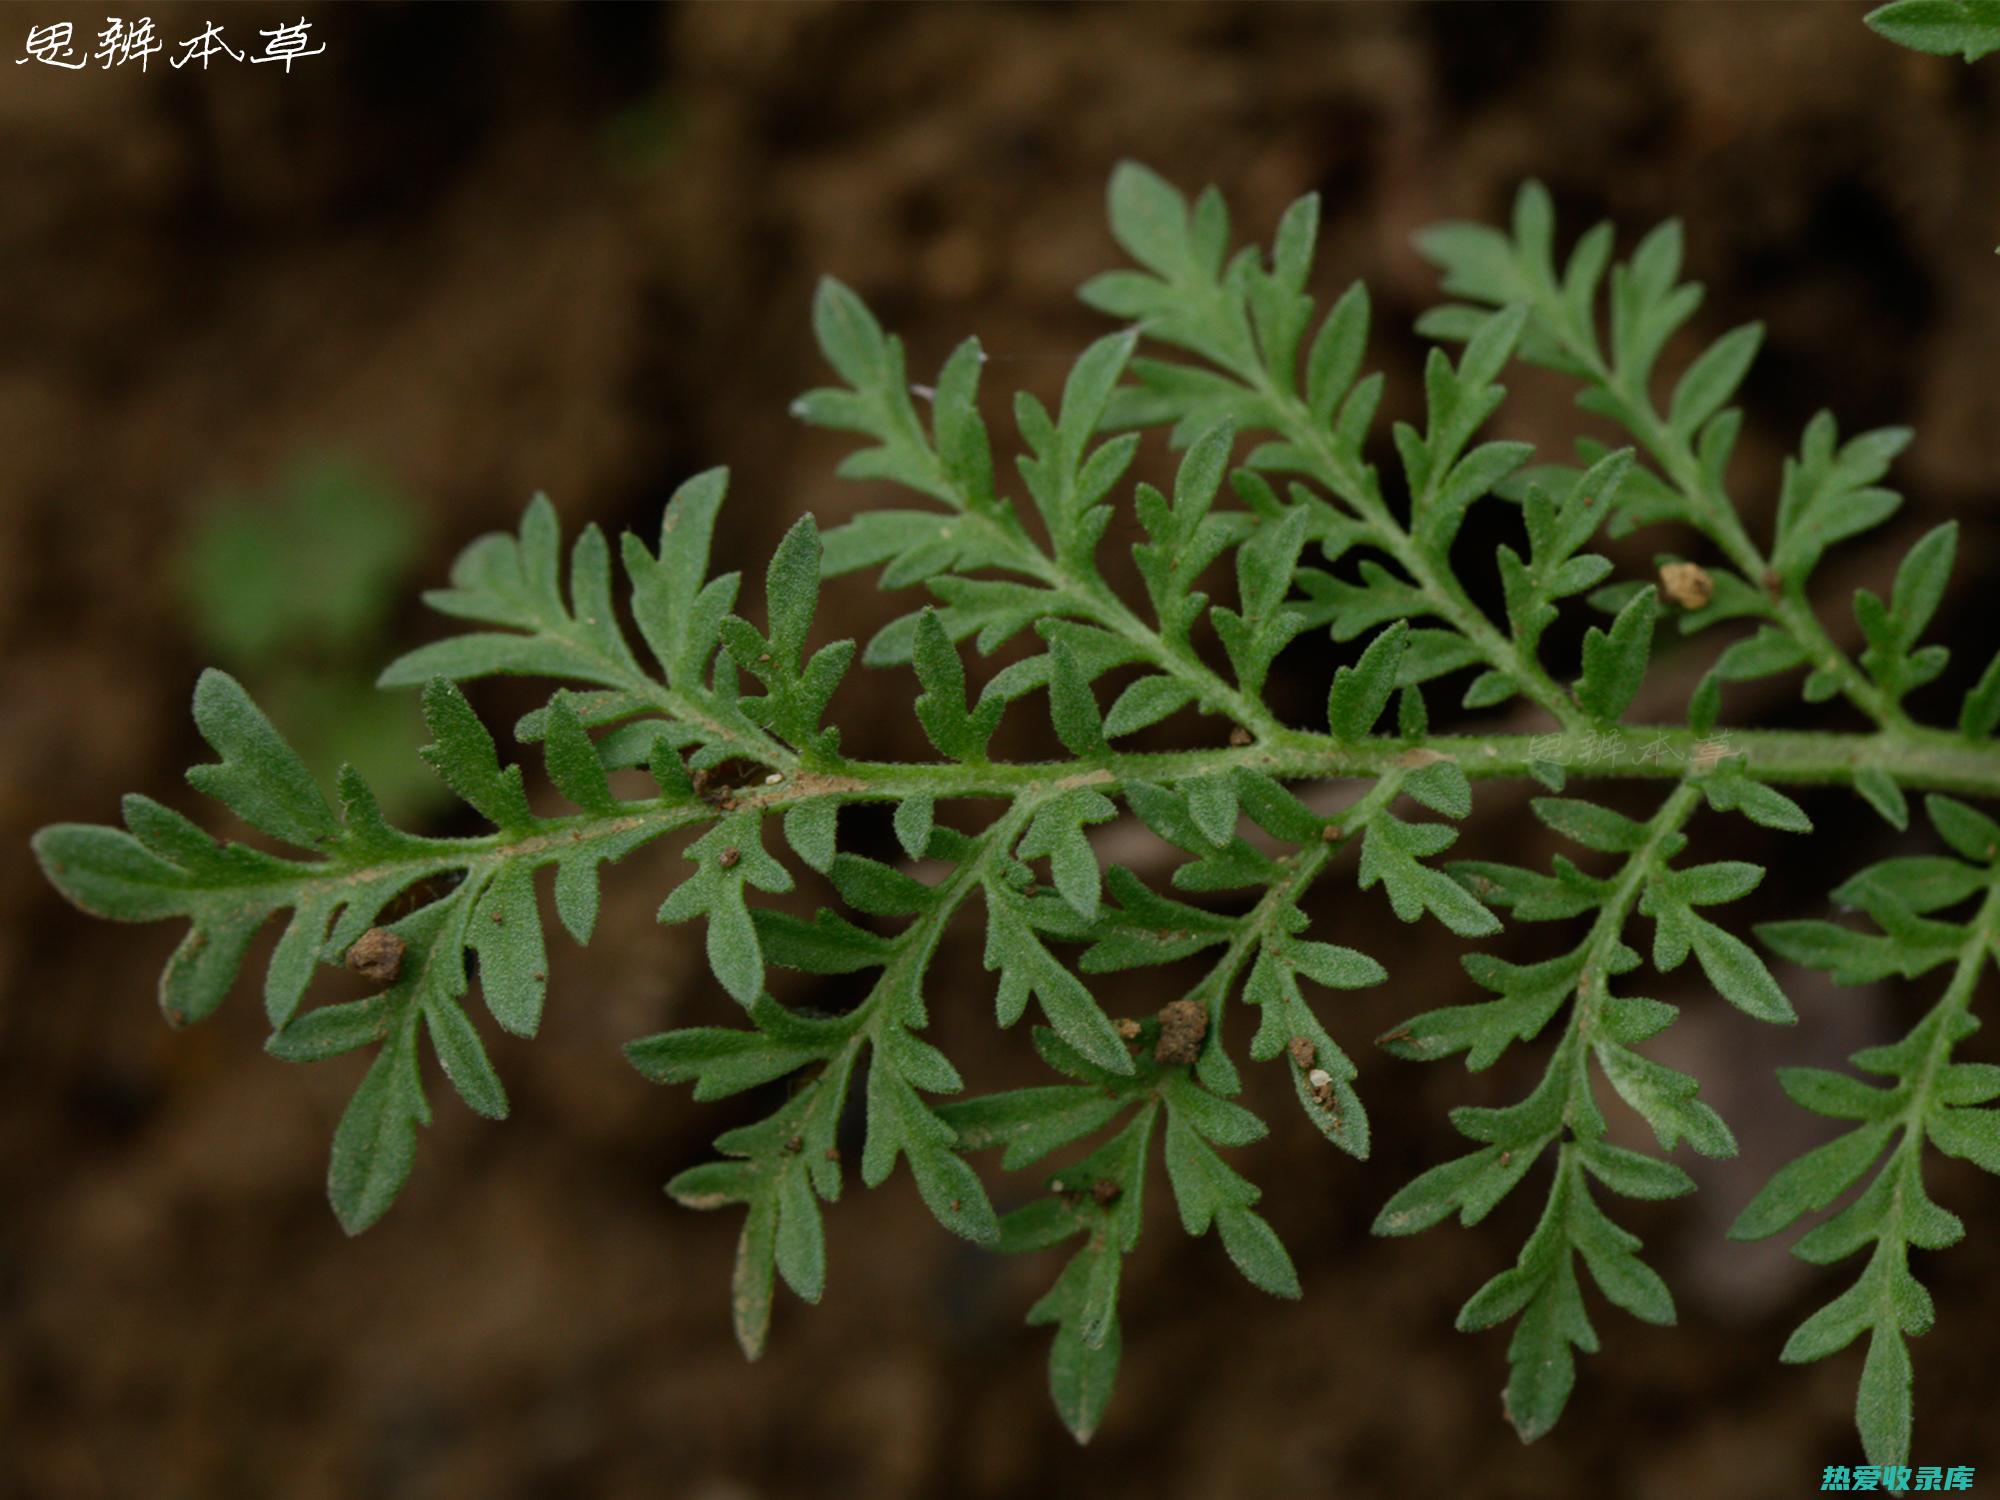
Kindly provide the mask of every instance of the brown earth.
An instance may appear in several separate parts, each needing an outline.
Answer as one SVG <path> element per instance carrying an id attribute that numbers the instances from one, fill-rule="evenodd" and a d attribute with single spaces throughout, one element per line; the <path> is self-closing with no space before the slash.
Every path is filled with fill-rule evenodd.
<path id="1" fill-rule="evenodd" d="M 1403 1066 L 1367 1045 L 1404 1015 L 1465 996 L 1454 944 L 1389 921 L 1379 892 L 1322 891 L 1320 918 L 1383 959 L 1392 984 L 1326 1005 L 1376 1122 L 1371 1162 L 1332 1155 L 1267 1077 L 1251 1084 L 1274 1136 L 1237 1156 L 1298 1259 L 1307 1300 L 1274 1303 L 1236 1279 L 1213 1240 L 1187 1241 L 1160 1190 L 1124 1288 L 1125 1372 L 1102 1433 L 1079 1450 L 1046 1408 L 1043 1332 L 1020 1324 L 1056 1263 L 999 1263 L 939 1233 L 903 1177 L 830 1213 L 831 1288 L 818 1310 L 783 1303 L 769 1355 L 744 1366 L 725 1317 L 735 1219 L 675 1209 L 657 1187 L 744 1113 L 645 1085 L 616 1047 L 670 1022 L 728 1020 L 691 932 L 651 920 L 677 860 L 653 849 L 616 872 L 595 943 L 555 953 L 552 1014 L 536 1044 L 494 1040 L 516 1115 L 495 1128 L 442 1096 L 405 1200 L 362 1241 L 344 1241 L 322 1201 L 324 1146 L 359 1065 L 286 1066 L 264 1057 L 251 986 L 211 1025 L 170 1035 L 146 999 L 173 935 L 90 923 L 48 891 L 24 844 L 45 821 L 111 818 L 127 789 L 194 807 L 175 770 L 200 757 L 185 711 L 195 660 L 164 556 L 217 490 L 266 486 L 300 452 L 349 451 L 423 498 L 436 580 L 454 549 L 546 488 L 569 519 L 649 530 L 674 483 L 713 462 L 736 469 L 719 566 L 754 567 L 802 509 L 829 524 L 883 491 L 830 478 L 844 441 L 789 422 L 790 397 L 823 377 L 806 326 L 813 279 L 837 273 L 906 337 L 917 372 L 976 330 L 995 359 L 988 380 L 1049 393 L 1099 323 L 1071 292 L 1114 259 L 1100 205 L 1111 164 L 1137 155 L 1186 186 L 1218 182 L 1251 234 L 1308 188 L 1325 197 L 1318 290 L 1369 280 L 1393 417 L 1412 413 L 1421 349 L 1406 330 L 1434 289 L 1409 235 L 1441 216 L 1498 216 L 1523 176 L 1550 184 L 1570 233 L 1606 214 L 1628 235 L 1677 213 L 1709 296 L 1697 332 L 1768 320 L 1739 467 L 1761 521 L 1782 452 L 1821 404 L 1848 427 L 1911 422 L 1904 512 L 1842 575 L 1883 588 L 1902 545 L 1946 516 L 1963 521 L 1959 576 L 1941 628 L 1963 657 L 1926 705 L 1938 713 L 1990 650 L 2000 456 L 1992 351 L 2000 347 L 2000 70 L 1908 55 L 1864 30 L 1859 6 L 1858 5 L 307 7 L 326 53 L 294 69 L 0 71 L 0 621 L 0 1401 L 0 1497 L 422 1497 L 894 1495 L 1771 1496 L 1815 1491 L 1821 1464 L 1859 1461 L 1849 1422 L 1857 1354 L 1796 1371 L 1774 1360 L 1788 1327 L 1845 1281 L 1720 1234 L 1770 1168 L 1823 1133 L 1777 1096 L 1772 1065 L 1833 1060 L 1913 1016 L 1929 986 L 1840 993 L 1788 974 L 1805 1026 L 1763 1035 L 1679 973 L 1654 988 L 1691 1011 L 1656 1053 L 1697 1072 L 1746 1145 L 1739 1162 L 1690 1164 L 1704 1191 L 1689 1203 L 1621 1208 L 1679 1294 L 1681 1326 L 1661 1331 L 1596 1306 L 1603 1340 L 1557 1433 L 1524 1450 L 1498 1416 L 1505 1338 L 1452 1333 L 1457 1304 L 1515 1252 L 1533 1211 L 1525 1193 L 1476 1230 L 1371 1240 L 1376 1206 L 1454 1144 L 1448 1108 L 1515 1098 L 1531 1075 Z M 1946 1162 L 1932 1189 L 1968 1221 L 1969 1245 L 1922 1259 L 1941 1327 L 1917 1343 L 1919 1462 L 1993 1464 L 2000 1202 L 1989 1179 Z M 1776 864 L 1747 916 L 1822 911 L 1829 851 L 1843 874 L 1887 837 L 1840 798 L 1815 798 L 1812 854 L 1712 819 L 1696 835 Z M 976 943 L 961 934 L 935 972 L 936 1037 L 979 1086 L 1035 1075 L 1020 1034 L 994 1041 Z M 903 675 L 848 684 L 836 709 L 859 753 L 916 753 Z M 1576 423 L 1559 383 L 1524 378 L 1501 429 L 1560 446 Z M 830 588 L 823 610 L 857 635 L 910 606 L 855 579 Z M 1519 797 L 1489 792 L 1465 842 L 1481 854 L 1523 840 Z M 1328 667 L 1298 652 L 1278 699 L 1307 713 Z M 14 32 L 65 15 L 94 32 L 101 14 L 46 5 L 8 10 Z M 1104 994 L 1113 1015 L 1153 1011 L 1145 984 Z M 163 36 L 199 29 L 199 8 L 160 6 Z M 397 627 L 405 643 L 437 633 L 414 605 Z M 228 7 L 225 24 L 248 33 L 265 9 Z M 503 723 L 528 695 L 482 693 Z"/>

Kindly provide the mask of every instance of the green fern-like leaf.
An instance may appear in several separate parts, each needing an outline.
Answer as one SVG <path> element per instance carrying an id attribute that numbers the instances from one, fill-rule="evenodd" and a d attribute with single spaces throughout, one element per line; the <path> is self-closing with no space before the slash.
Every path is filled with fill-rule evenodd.
<path id="1" fill-rule="evenodd" d="M 168 1020 L 188 1025 L 222 1004 L 261 929 L 283 918 L 261 981 L 273 1055 L 300 1063 L 371 1048 L 375 1057 L 333 1135 L 328 1197 L 351 1233 L 377 1221 L 412 1175 L 431 1059 L 469 1109 L 504 1119 L 509 1101 L 480 1029 L 532 1036 L 561 988 L 541 917 L 541 871 L 570 938 L 593 938 L 601 867 L 664 838 L 660 921 L 698 923 L 717 1001 L 690 1024 L 629 1043 L 640 1073 L 743 1111 L 668 1191 L 686 1207 L 742 1211 L 731 1308 L 747 1356 L 767 1347 L 778 1283 L 812 1303 L 830 1289 L 825 1207 L 842 1197 L 854 1146 L 865 1187 L 906 1181 L 945 1231 L 1007 1253 L 1068 1252 L 1028 1322 L 1054 1328 L 1047 1370 L 1058 1415 L 1081 1441 L 1109 1420 L 1123 1334 L 1122 1277 L 1161 1177 L 1181 1227 L 1275 1297 L 1305 1289 L 1253 1177 L 1272 1093 L 1350 1157 L 1371 1152 L 1370 1073 L 1342 1042 L 1344 992 L 1395 982 L 1366 947 L 1385 910 L 1442 941 L 1485 942 L 1511 921 L 1561 932 L 1540 956 L 1463 951 L 1466 981 L 1380 1038 L 1391 1058 L 1489 1068 L 1509 1049 L 1539 1049 L 1540 1078 L 1519 1101 L 1451 1112 L 1468 1146 L 1395 1192 L 1374 1220 L 1385 1236 L 1482 1221 L 1547 1159 L 1546 1200 L 1522 1248 L 1458 1312 L 1465 1331 L 1511 1324 L 1505 1410 L 1524 1440 L 1553 1427 L 1597 1338 L 1584 1288 L 1644 1322 L 1672 1323 L 1674 1295 L 1605 1205 L 1691 1192 L 1676 1150 L 1726 1159 L 1737 1142 L 1693 1078 L 1649 1052 L 1679 1008 L 1639 992 L 1648 966 L 1686 1003 L 1733 1006 L 1727 1021 L 1798 1022 L 1781 979 L 1723 911 L 1763 880 L 1757 864 L 1690 852 L 1719 814 L 1806 839 L 1813 824 L 1785 787 L 1851 788 L 1900 833 L 1920 795 L 1936 844 L 1875 862 L 1832 892 L 1870 927 L 1800 915 L 1758 929 L 1765 952 L 1857 985 L 1952 974 L 1905 1040 L 1854 1058 L 1875 1079 L 1790 1067 L 1779 1086 L 1845 1132 L 1776 1174 L 1735 1228 L 1756 1238 L 1859 1193 L 1795 1247 L 1816 1264 L 1870 1251 L 1858 1281 L 1798 1329 L 1781 1358 L 1820 1359 L 1869 1334 L 1856 1413 L 1871 1461 L 1900 1463 L 1913 1429 L 1911 1339 L 1935 1314 L 1909 1263 L 1963 1233 L 1921 1182 L 1926 1147 L 2000 1171 L 2000 1070 L 1954 1057 L 2000 928 L 2000 824 L 1972 801 L 2000 799 L 2000 663 L 1986 668 L 1941 729 L 1912 718 L 1947 659 L 1927 635 L 1946 595 L 1958 533 L 1938 526 L 1852 606 L 1863 649 L 1843 653 L 1811 604 L 1820 560 L 1899 508 L 1883 480 L 1909 434 L 1812 420 L 1781 474 L 1771 535 L 1753 537 L 1726 487 L 1759 325 L 1724 330 L 1676 372 L 1661 363 L 1701 308 L 1675 224 L 1653 231 L 1620 263 L 1602 225 L 1558 261 L 1551 199 L 1530 183 L 1505 229 L 1448 223 L 1419 237 L 1454 300 L 1419 324 L 1432 339 L 1419 418 L 1391 428 L 1389 478 L 1367 457 L 1383 380 L 1364 373 L 1370 301 L 1357 283 L 1322 310 L 1312 291 L 1318 201 L 1301 198 L 1264 248 L 1231 249 L 1227 209 L 1128 162 L 1109 185 L 1112 234 L 1137 265 L 1091 279 L 1083 298 L 1124 325 L 1080 353 L 1055 408 L 1017 396 L 1012 471 L 982 410 L 979 344 L 954 349 L 919 407 L 901 346 L 848 287 L 821 284 L 811 322 L 836 383 L 799 398 L 796 416 L 860 438 L 839 472 L 909 493 L 827 531 L 797 518 L 746 601 L 738 575 L 708 576 L 727 476 L 705 472 L 673 494 L 654 543 L 584 529 L 565 554 L 554 506 L 536 498 L 516 533 L 474 540 L 430 603 L 475 628 L 414 649 L 382 673 L 385 687 L 420 687 L 430 769 L 491 831 L 437 839 L 392 828 L 352 770 L 328 794 L 237 683 L 211 672 L 195 688 L 194 722 L 217 757 L 188 775 L 248 830 L 231 843 L 148 797 L 126 799 L 123 829 L 58 824 L 34 841 L 48 878 L 80 908 L 114 920 L 187 922 L 159 986 Z M 1487 433 L 1515 359 L 1560 371 L 1629 442 L 1547 457 Z M 839 693 L 857 660 L 902 686 L 932 760 L 869 761 L 842 746 Z M 934 1007 L 991 1004 L 998 1047 L 1032 1047 L 1049 1081 L 983 1094 L 929 1035 Z M 1532 865 L 1456 855 L 1478 782 L 1482 806 L 1512 783 L 1565 851 Z M 1866 731 L 1724 726 L 1724 685 L 1794 672 L 1807 705 L 1843 697 Z M 826 581 L 863 570 L 916 599 L 862 648 L 825 627 Z M 489 730 L 461 685 L 499 674 L 551 679 L 551 697 L 513 727 L 539 773 Z M 1967 53 L 1980 6 L 1901 0 L 1870 22 Z M 990 997 L 934 980 L 938 951 L 961 918 L 980 929 Z M 1621 578 L 1598 539 L 1657 524 L 1679 528 L 1656 570 Z M 1655 662 L 1706 649 L 1694 698 L 1662 717 Z M 1273 706 L 1280 664 L 1307 656 L 1321 668 L 1304 724 Z M 1473 579 L 1454 548 L 1474 508 L 1512 532 Z M 1598 1078 L 1651 1128 L 1656 1150 L 1611 1143 Z M 1181 452 L 1167 488 L 1124 482 L 1156 429 Z M 316 971 L 343 964 L 375 985 L 363 1000 L 310 1004 Z M 1042 762 L 991 758 L 1008 715 L 1058 749 Z M 1156 1007 L 1119 1017 L 1101 975 L 1146 970 Z M 841 985 L 832 1013 L 786 1002 L 782 970 Z M 1434 730 L 1432 715 L 1511 704 L 1528 723 Z M 806 871 L 831 902 L 808 919 L 770 904 Z M 1628 816 L 1592 793 L 1607 778 L 1646 783 L 1651 811 Z M 849 808 L 879 807 L 895 840 L 860 853 Z M 1154 841 L 1148 862 L 1109 861 L 1113 826 Z M 1034 1183 L 996 1194 L 975 1164 L 985 1152 Z M 1106 566 L 1113 537 L 1131 537 L 1132 575 Z M 971 660 L 1019 642 L 1006 666 L 980 676 Z M 1355 896 L 1320 899 L 1351 870 Z"/>

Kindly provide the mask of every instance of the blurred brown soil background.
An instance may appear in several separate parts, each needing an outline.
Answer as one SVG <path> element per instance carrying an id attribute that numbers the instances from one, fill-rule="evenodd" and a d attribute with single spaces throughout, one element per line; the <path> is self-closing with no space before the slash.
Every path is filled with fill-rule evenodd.
<path id="1" fill-rule="evenodd" d="M 217 490 L 265 487 L 300 453 L 340 448 L 422 499 L 432 584 L 457 548 L 546 488 L 568 521 L 651 531 L 674 484 L 716 462 L 736 473 L 717 566 L 754 568 L 802 509 L 828 526 L 885 491 L 830 478 L 845 441 L 790 422 L 789 399 L 824 378 L 807 329 L 813 279 L 839 274 L 907 339 L 918 380 L 968 332 L 984 338 L 995 424 L 1014 385 L 1053 394 L 1067 358 L 1103 329 L 1072 290 L 1115 259 L 1101 200 L 1114 161 L 1136 155 L 1185 187 L 1223 186 L 1242 235 L 1265 236 L 1291 197 L 1324 195 L 1317 292 L 1368 279 L 1391 417 L 1414 414 L 1421 348 L 1407 330 L 1434 290 L 1409 235 L 1442 216 L 1498 217 L 1526 175 L 1551 185 L 1569 238 L 1606 214 L 1631 238 L 1667 215 L 1684 217 L 1704 338 L 1754 316 L 1770 324 L 1734 476 L 1756 525 L 1767 523 L 1780 459 L 1813 409 L 1919 430 L 1894 477 L 1910 498 L 1877 547 L 1849 550 L 1827 574 L 1883 588 L 1903 545 L 1947 516 L 1962 520 L 1959 573 L 1940 630 L 1961 658 L 1917 706 L 1943 716 L 1992 649 L 2000 464 L 2000 69 L 1908 55 L 1864 30 L 1858 4 L 1744 5 L 305 7 L 326 53 L 294 68 L 0 71 L 0 1232 L 0 1495 L 9 1500 L 653 1496 L 1758 1496 L 1815 1492 L 1821 1464 L 1860 1461 L 1849 1417 L 1859 1351 L 1798 1371 L 1775 1363 L 1788 1328 L 1847 1281 L 1720 1234 L 1772 1167 L 1827 1132 L 1781 1099 L 1771 1068 L 1838 1058 L 1909 1023 L 1935 984 L 1837 992 L 1781 969 L 1806 1024 L 1760 1031 L 1683 972 L 1634 981 L 1689 1010 L 1655 1052 L 1697 1072 L 1746 1147 L 1730 1164 L 1685 1159 L 1703 1192 L 1675 1205 L 1617 1205 L 1677 1292 L 1682 1326 L 1654 1330 L 1594 1301 L 1603 1339 L 1556 1434 L 1524 1450 L 1499 1416 L 1505 1336 L 1452 1333 L 1458 1303 L 1514 1255 L 1540 1201 L 1541 1175 L 1480 1228 L 1372 1241 L 1373 1212 L 1411 1174 L 1459 1149 L 1448 1108 L 1517 1098 L 1544 1049 L 1483 1074 L 1393 1062 L 1369 1041 L 1408 1013 L 1468 998 L 1457 942 L 1391 921 L 1381 895 L 1329 880 L 1315 918 L 1386 962 L 1392 983 L 1322 1004 L 1359 1062 L 1378 1147 L 1366 1164 L 1333 1153 L 1291 1106 L 1282 1078 L 1250 1075 L 1272 1138 L 1235 1156 L 1300 1264 L 1306 1301 L 1278 1304 L 1238 1279 L 1213 1239 L 1187 1241 L 1160 1186 L 1124 1287 L 1125 1370 L 1102 1433 L 1079 1450 L 1047 1409 L 1044 1333 L 1020 1322 L 1060 1261 L 998 1262 L 936 1229 L 904 1176 L 829 1210 L 831 1286 L 817 1310 L 782 1296 L 770 1353 L 747 1367 L 728 1333 L 727 1281 L 738 1218 L 674 1208 L 658 1186 L 758 1102 L 703 1107 L 640 1080 L 616 1047 L 668 1024 L 729 1022 L 733 1008 L 701 971 L 698 933 L 651 920 L 679 859 L 655 846 L 610 873 L 600 933 L 586 952 L 553 933 L 552 1008 L 536 1043 L 490 1038 L 516 1107 L 507 1125 L 476 1122 L 432 1075 L 436 1117 L 403 1200 L 365 1239 L 345 1241 L 322 1199 L 325 1146 L 361 1060 L 298 1069 L 266 1058 L 254 983 L 202 1029 L 169 1034 L 149 998 L 176 933 L 89 922 L 52 895 L 25 850 L 43 822 L 114 819 L 118 793 L 141 789 L 219 824 L 177 778 L 201 753 L 186 711 L 197 660 L 165 559 Z M 1932 1191 L 1968 1221 L 1968 1244 L 1920 1259 L 1941 1323 L 1917 1344 L 1917 1461 L 1999 1468 L 1993 1334 L 2000 1321 L 2000 1194 L 1975 1171 L 1935 1164 Z M 1895 841 L 1872 816 L 1828 795 L 1810 845 L 1707 817 L 1694 847 L 1774 864 L 1743 919 L 1824 912 L 1828 885 Z M 1037 1077 L 1023 1032 L 996 1037 L 975 939 L 960 930 L 932 978 L 935 1036 L 980 1088 Z M 920 754 L 906 673 L 854 674 L 834 710 L 855 753 Z M 1477 855 L 1547 859 L 1520 792 L 1486 789 L 1461 846 Z M 1563 448 L 1581 423 L 1561 383 L 1523 376 L 1497 430 Z M 856 578 L 828 587 L 821 627 L 863 636 L 913 604 Z M 1287 655 L 1278 698 L 1304 717 L 1339 655 L 1320 640 Z M 30 4 L 0 11 L 5 45 L 64 15 L 94 34 L 103 9 Z M 237 43 L 299 7 L 217 7 Z M 1731 705 L 1780 724 L 1800 718 L 1789 686 Z M 1702 651 L 1670 658 L 1661 715 L 1678 710 Z M 1102 991 L 1113 1015 L 1164 999 L 1146 978 Z M 507 685 L 475 695 L 504 726 L 534 690 Z M 170 42 L 200 29 L 200 7 L 150 8 Z M 413 600 L 395 630 L 402 645 L 440 633 Z M 1640 537 L 1617 552 L 1634 569 L 1676 538 Z M 1501 525 L 1460 553 L 1482 578 Z M 1531 929 L 1503 951 L 1546 953 L 1555 936 Z"/>

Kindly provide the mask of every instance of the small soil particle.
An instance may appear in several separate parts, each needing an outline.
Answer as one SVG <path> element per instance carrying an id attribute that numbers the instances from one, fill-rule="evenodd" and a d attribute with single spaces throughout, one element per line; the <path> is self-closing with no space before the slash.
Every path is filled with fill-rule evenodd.
<path id="1" fill-rule="evenodd" d="M 1307 1082 L 1315 1100 L 1321 1108 L 1331 1110 L 1333 1106 L 1334 1094 L 1332 1076 L 1324 1069 L 1315 1067 L 1307 1074 Z"/>
<path id="2" fill-rule="evenodd" d="M 1697 610 L 1708 604 L 1713 594 L 1713 580 L 1706 570 L 1696 564 L 1688 562 L 1671 562 L 1661 566 L 1659 573 L 1660 586 L 1668 599 L 1686 609 Z"/>
<path id="3" fill-rule="evenodd" d="M 1154 1053 L 1156 1062 L 1166 1065 L 1188 1064 L 1197 1061 L 1208 1026 L 1208 1013 L 1200 1002 L 1190 999 L 1172 1001 L 1158 1012 L 1161 1034 Z"/>
<path id="4" fill-rule="evenodd" d="M 373 926 L 347 950 L 346 963 L 350 969 L 368 979 L 384 984 L 393 983 L 400 975 L 407 944 L 401 936 L 386 928 Z"/>

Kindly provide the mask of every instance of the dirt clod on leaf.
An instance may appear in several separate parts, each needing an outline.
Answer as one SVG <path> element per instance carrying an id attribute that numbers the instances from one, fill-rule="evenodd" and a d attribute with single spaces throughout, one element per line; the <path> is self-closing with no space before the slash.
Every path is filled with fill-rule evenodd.
<path id="1" fill-rule="evenodd" d="M 401 936 L 386 928 L 377 926 L 366 931 L 347 951 L 346 964 L 353 971 L 372 981 L 386 984 L 394 982 L 400 975 L 407 944 Z"/>
<path id="2" fill-rule="evenodd" d="M 1165 1065 L 1188 1064 L 1197 1061 L 1208 1026 L 1207 1010 L 1200 1002 L 1190 999 L 1181 999 L 1169 1003 L 1159 1011 L 1160 1037 L 1155 1049 L 1155 1061 Z"/>
<path id="3" fill-rule="evenodd" d="M 1685 609 L 1696 610 L 1708 604 L 1713 594 L 1713 580 L 1706 570 L 1697 564 L 1689 562 L 1669 562 L 1659 568 L 1659 578 L 1661 589 L 1669 600 Z"/>

